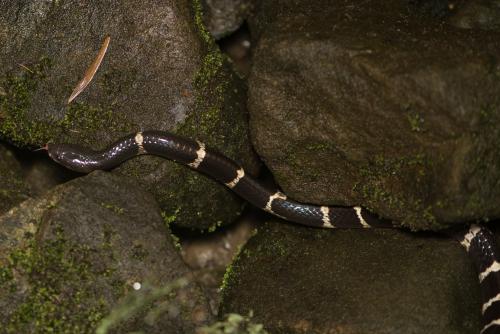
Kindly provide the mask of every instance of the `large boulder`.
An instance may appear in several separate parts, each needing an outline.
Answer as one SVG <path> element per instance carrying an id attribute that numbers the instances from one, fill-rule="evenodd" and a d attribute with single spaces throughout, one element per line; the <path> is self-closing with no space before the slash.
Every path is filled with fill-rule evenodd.
<path id="1" fill-rule="evenodd" d="M 246 315 L 252 309 L 256 321 L 262 323 L 270 333 L 313 333 L 322 334 L 401 333 L 452 334 L 478 333 L 481 327 L 481 305 L 478 278 L 467 255 L 457 241 L 428 234 L 414 234 L 397 230 L 326 230 L 313 230 L 281 223 L 274 220 L 260 227 L 257 234 L 244 247 L 226 274 L 222 292 L 223 298 L 220 314 L 235 312 Z"/>
<path id="2" fill-rule="evenodd" d="M 169 130 L 201 140 L 241 162 L 252 171 L 256 170 L 255 157 L 248 141 L 247 116 L 244 102 L 246 91 L 244 83 L 232 70 L 203 25 L 200 1 L 175 0 L 108 3 L 99 1 L 82 2 L 70 0 L 51 2 L 0 2 L 0 137 L 19 146 L 41 146 L 48 141 L 79 143 L 98 149 L 114 141 L 124 134 L 147 129 Z M 205 228 L 233 220 L 241 208 L 241 202 L 223 187 L 184 168 L 158 158 L 142 157 L 125 163 L 119 168 L 120 172 L 138 179 L 152 191 L 166 213 L 181 226 L 196 228 Z M 68 97 L 94 59 L 105 36 L 110 36 L 111 40 L 103 61 L 94 78 L 73 103 L 67 104 Z"/>
<path id="3" fill-rule="evenodd" d="M 208 322 L 212 316 L 206 300 L 197 285 L 191 282 L 181 290 L 174 289 L 167 294 L 159 293 L 182 277 L 189 278 L 189 271 L 180 258 L 159 209 L 152 196 L 140 188 L 137 183 L 105 172 L 96 172 L 54 188 L 40 198 L 27 200 L 0 217 L 0 325 L 3 333 L 94 333 L 97 325 L 119 302 L 136 297 L 135 303 L 128 303 L 129 320 L 117 321 L 117 316 L 108 319 L 120 333 L 136 330 L 145 330 L 149 333 L 168 333 L 194 332 L 195 328 Z M 142 296 L 143 289 L 153 289 L 156 299 Z M 144 319 L 150 311 L 157 315 L 153 322 Z M 144 304 L 136 308 L 141 299 Z"/>
<path id="4" fill-rule="evenodd" d="M 423 10 L 412 1 L 356 1 L 342 2 L 297 0 L 293 1 L 262 1 L 256 16 L 249 22 L 257 44 L 254 54 L 254 64 L 249 83 L 249 109 L 251 113 L 251 130 L 255 147 L 287 195 L 300 201 L 330 205 L 362 205 L 383 216 L 397 221 L 413 229 L 438 229 L 448 224 L 472 220 L 500 217 L 500 139 L 499 78 L 500 32 L 463 29 L 449 23 L 455 12 L 438 6 L 444 15 L 434 15 L 435 10 Z"/>

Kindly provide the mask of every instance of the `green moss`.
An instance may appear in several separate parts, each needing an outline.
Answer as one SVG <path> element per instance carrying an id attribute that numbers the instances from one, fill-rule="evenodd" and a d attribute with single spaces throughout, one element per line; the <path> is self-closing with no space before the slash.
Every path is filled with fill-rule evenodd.
<path id="1" fill-rule="evenodd" d="M 215 45 L 215 42 L 212 36 L 207 29 L 203 21 L 203 8 L 200 0 L 192 0 L 192 5 L 194 13 L 194 21 L 199 34 L 203 40 L 206 44 L 211 46 Z"/>
<path id="2" fill-rule="evenodd" d="M 179 251 L 183 250 L 182 249 L 182 245 L 181 245 L 179 237 L 173 233 L 172 232 L 170 226 L 171 224 L 175 222 L 177 218 L 177 214 L 179 213 L 180 209 L 181 208 L 177 208 L 174 213 L 174 214 L 169 215 L 164 211 L 160 212 L 168 232 L 169 236 L 171 239 L 175 248 Z"/>
<path id="3" fill-rule="evenodd" d="M 197 73 L 194 79 L 195 87 L 199 89 L 202 89 L 210 83 L 213 78 L 215 78 L 218 73 L 222 67 L 224 58 L 221 52 L 217 50 L 213 50 L 204 57 L 202 61 L 202 65 L 200 69 Z M 225 87 L 220 85 L 216 87 L 216 92 L 223 93 Z"/>
<path id="4" fill-rule="evenodd" d="M 7 286 L 8 283 L 12 281 L 14 277 L 13 274 L 12 269 L 7 267 L 0 267 L 0 286 L 4 286 L 3 287 Z"/>
<path id="5" fill-rule="evenodd" d="M 45 80 L 52 65 L 48 58 L 42 57 L 38 62 L 32 65 L 20 74 L 8 73 L 3 80 L 0 80 L 0 87 L 2 87 L 2 94 L 0 94 L 0 136 L 20 146 L 46 143 L 52 138 L 57 137 L 71 128 L 79 131 L 73 131 L 71 138 L 90 144 L 95 139 L 93 135 L 102 130 L 117 132 L 130 130 L 131 124 L 109 108 L 98 106 L 91 106 L 78 102 L 74 102 L 67 106 L 64 117 L 60 119 L 55 118 L 36 120 L 27 114 L 31 108 L 32 96 L 41 82 Z"/>
<path id="6" fill-rule="evenodd" d="M 335 149 L 334 144 L 333 146 L 332 142 L 316 142 L 314 143 L 310 143 L 306 144 L 305 149 L 309 151 L 322 152 L 330 152 Z"/>
<path id="7" fill-rule="evenodd" d="M 247 245 L 240 245 L 234 255 L 230 264 L 227 266 L 223 276 L 223 279 L 220 286 L 221 296 L 224 296 L 225 290 L 236 282 L 238 278 L 238 272 L 241 272 L 238 267 L 241 262 L 241 258 L 249 258 L 253 256 L 246 246 Z M 283 251 L 281 240 L 276 239 L 276 243 L 273 243 L 274 246 L 279 245 L 278 248 Z M 259 230 L 255 229 L 252 233 L 252 237 L 249 239 L 251 240 L 258 234 Z M 259 249 L 254 256 L 259 256 L 258 252 L 259 253 L 264 250 L 260 247 L 264 245 L 259 245 Z"/>
<path id="8" fill-rule="evenodd" d="M 223 69 L 224 57 L 218 49 L 214 49 L 204 57 L 200 68 L 196 73 L 193 79 L 195 90 L 195 107 L 197 112 L 191 114 L 177 130 L 180 133 L 189 136 L 204 134 L 223 136 L 224 131 L 219 130 L 228 125 L 220 124 L 226 122 L 223 115 L 226 96 L 225 95 L 229 85 L 227 76 L 228 72 Z M 209 144 L 216 145 L 219 140 L 209 140 Z"/>
<path id="9" fill-rule="evenodd" d="M 146 250 L 145 250 L 143 245 L 141 244 L 134 244 L 132 248 L 132 257 L 137 260 L 141 261 L 145 259 L 149 254 L 150 253 Z"/>
<path id="10" fill-rule="evenodd" d="M 235 117 L 232 109 L 237 103 L 230 99 L 235 96 L 235 92 L 230 91 L 230 87 L 234 87 L 235 83 L 232 72 L 229 68 L 227 57 L 222 54 L 209 32 L 207 31 L 202 19 L 203 15 L 201 2 L 198 0 L 193 0 L 194 16 L 195 25 L 206 45 L 207 51 L 201 62 L 201 66 L 193 78 L 193 85 L 195 89 L 195 106 L 196 112 L 192 113 L 176 131 L 191 138 L 206 134 L 207 138 L 202 138 L 210 145 L 216 147 L 226 147 L 228 142 L 237 143 L 241 142 L 241 138 L 247 138 L 246 131 L 243 137 L 241 137 L 243 125 L 246 120 L 241 121 L 241 117 Z M 236 133 L 232 137 L 231 133 Z M 232 152 L 224 152 L 228 154 Z"/>
<path id="11" fill-rule="evenodd" d="M 117 205 L 110 203 L 103 203 L 105 202 L 101 203 L 101 206 L 114 212 L 117 214 L 123 214 L 125 210 L 122 208 L 117 206 Z"/>
<path id="12" fill-rule="evenodd" d="M 251 253 L 244 252 L 245 246 L 239 246 L 230 264 L 226 267 L 221 284 L 220 288 L 221 296 L 223 296 L 227 288 L 233 285 L 237 280 L 237 274 L 239 271 L 237 266 L 241 257 L 249 257 Z"/>
<path id="13" fill-rule="evenodd" d="M 288 255 L 289 254 L 289 250 L 284 242 L 284 240 L 280 239 L 276 239 L 271 242 L 264 245 L 259 245 L 257 248 L 257 252 L 260 253 L 269 254 L 273 254 L 276 256 L 284 257 Z"/>
<path id="14" fill-rule="evenodd" d="M 193 138 L 198 138 L 205 142 L 209 147 L 221 148 L 231 144 L 241 142 L 241 138 L 235 138 L 229 131 L 231 118 L 225 108 L 227 98 L 226 94 L 229 86 L 228 71 L 224 67 L 224 57 L 217 48 L 213 47 L 204 57 L 200 68 L 196 73 L 193 79 L 195 98 L 195 112 L 190 113 L 184 122 L 177 128 L 176 132 L 186 137 Z M 180 174 L 185 185 L 179 188 L 186 188 L 186 194 L 173 193 L 166 188 L 163 196 L 166 200 L 161 203 L 172 202 L 171 198 L 191 197 L 191 193 L 198 190 L 203 193 L 203 189 L 213 187 L 214 182 L 205 177 L 186 169 L 184 166 L 175 166 L 176 172 Z M 195 217 L 201 220 L 209 221 L 207 213 L 195 207 L 186 208 L 177 206 L 175 215 L 178 223 L 182 226 L 184 221 L 191 220 Z M 239 149 L 235 148 L 229 152 L 224 153 L 231 154 Z M 232 124 L 238 124 L 239 120 L 235 120 Z M 239 130 L 237 125 L 234 130 Z M 177 186 L 171 189 L 178 189 Z"/>
<path id="15" fill-rule="evenodd" d="M 402 218 L 402 225 L 415 229 L 438 229 L 441 227 L 438 223 L 433 213 L 433 204 L 425 203 L 421 200 L 428 197 L 427 191 L 429 182 L 429 177 L 426 171 L 432 169 L 432 160 L 420 152 L 414 155 L 400 158 L 386 158 L 380 155 L 375 157 L 371 164 L 359 169 L 364 180 L 353 187 L 353 192 L 359 192 L 362 196 L 364 205 L 369 209 L 381 205 L 385 205 L 387 209 L 393 212 L 397 212 Z M 410 185 L 417 190 L 417 197 L 410 196 L 409 193 L 397 188 L 392 188 L 397 186 L 402 183 Z"/>
<path id="16" fill-rule="evenodd" d="M 216 231 L 222 224 L 222 221 L 218 221 L 216 222 L 207 229 L 207 232 L 211 233 Z"/>
<path id="17" fill-rule="evenodd" d="M 198 31 L 202 39 L 203 55 L 197 70 L 192 77 L 193 95 L 194 100 L 193 109 L 188 112 L 186 119 L 174 129 L 177 134 L 202 141 L 210 148 L 218 150 L 240 162 L 249 161 L 252 157 L 248 139 L 247 117 L 243 104 L 245 92 L 243 82 L 234 75 L 225 56 L 221 52 L 206 29 L 202 21 L 202 7 L 200 1 L 193 1 L 193 24 Z M 184 166 L 171 164 L 168 181 L 171 186 L 155 189 L 160 206 L 174 219 L 177 226 L 196 229 L 208 229 L 212 230 L 234 219 L 236 211 L 241 210 L 241 202 L 232 194 L 214 181 L 205 176 L 194 172 Z M 211 197 L 215 203 L 226 203 L 222 206 L 206 207 L 206 202 L 193 200 L 193 194 L 204 193 L 207 198 Z M 201 226 L 196 225 L 199 221 Z"/>
<path id="18" fill-rule="evenodd" d="M 73 244 L 64 239 L 62 229 L 58 228 L 54 240 L 46 240 L 42 243 L 38 243 L 34 238 L 30 239 L 26 247 L 14 251 L 10 254 L 8 264 L 2 268 L 2 272 L 15 271 L 23 280 L 23 286 L 28 285 L 30 290 L 23 301 L 16 305 L 8 318 L 0 320 L 6 333 L 92 333 L 106 310 L 106 302 L 93 293 L 92 287 L 96 279 L 91 269 L 90 259 L 91 251 L 86 245 Z M 17 284 L 22 283 L 12 279 Z"/>
<path id="19" fill-rule="evenodd" d="M 170 228 L 170 225 L 176 221 L 178 212 L 180 211 L 180 208 L 177 208 L 173 214 L 168 214 L 167 212 L 163 211 L 162 210 L 161 215 L 163 219 L 166 226 L 166 227 Z"/>
<path id="20" fill-rule="evenodd" d="M 234 278 L 235 273 L 234 268 L 234 263 L 235 259 L 233 259 L 232 263 L 226 267 L 226 269 L 224 273 L 220 288 L 219 289 L 221 292 L 221 294 L 224 294 L 224 292 L 230 285 L 231 287 L 231 282 L 235 282 L 235 276 Z"/>
<path id="21" fill-rule="evenodd" d="M 496 100 L 484 105 L 479 108 L 477 124 L 473 130 L 471 138 L 471 145 L 474 149 L 467 154 L 463 163 L 466 169 L 464 173 L 469 176 L 468 183 L 468 188 L 475 190 L 467 192 L 466 204 L 461 206 L 452 208 L 459 214 L 466 214 L 472 217 L 482 217 L 482 220 L 489 220 L 488 213 L 497 212 L 492 206 L 491 199 L 500 198 L 500 169 L 497 167 L 500 166 L 500 130 L 498 126 L 500 119 L 500 98 L 496 97 Z"/>
<path id="22" fill-rule="evenodd" d="M 0 81 L 0 86 L 3 88 L 4 94 L 0 94 L 0 132 L 1 136 L 7 138 L 11 141 L 18 144 L 23 144 L 37 142 L 47 142 L 50 137 L 50 132 L 48 127 L 39 122 L 29 119 L 26 114 L 31 105 L 31 97 L 33 92 L 46 77 L 47 72 L 51 66 L 51 61 L 47 58 L 41 58 L 38 63 L 32 65 L 20 75 L 8 74 L 4 79 Z"/>
<path id="23" fill-rule="evenodd" d="M 241 101 L 237 100 L 243 95 L 237 94 L 230 88 L 240 84 L 229 69 L 226 60 L 217 48 L 213 48 L 203 58 L 200 68 L 196 73 L 193 79 L 195 102 L 195 109 L 176 130 L 177 133 L 190 138 L 196 138 L 202 140 L 208 147 L 217 149 L 230 157 L 250 157 L 249 151 L 246 113 L 241 112 Z M 176 189 L 176 193 L 172 193 L 169 189 L 161 189 L 163 193 L 160 200 L 161 206 L 171 211 L 177 209 L 176 218 L 179 226 L 190 227 L 185 222 L 192 221 L 195 216 L 200 221 L 211 222 L 208 227 L 215 228 L 224 223 L 219 217 L 234 217 L 234 212 L 241 210 L 241 204 L 232 194 L 230 199 L 225 191 L 214 190 L 210 190 L 215 202 L 223 202 L 227 203 L 226 207 L 215 210 L 210 212 L 204 207 L 191 206 L 187 208 L 177 205 L 170 207 L 173 197 L 178 204 L 180 199 L 186 198 L 187 202 L 191 202 L 192 194 L 196 192 L 201 193 L 208 189 L 221 186 L 206 177 L 193 172 L 182 166 L 172 166 L 184 184 L 171 189 Z M 179 193 L 177 189 L 186 189 L 186 193 Z"/>
<path id="24" fill-rule="evenodd" d="M 198 329 L 199 333 L 204 334 L 265 334 L 269 333 L 263 328 L 265 327 L 261 324 L 257 324 L 252 322 L 253 312 L 250 311 L 247 316 L 243 316 L 239 314 L 231 313 L 225 316 L 224 320 L 202 328 Z"/>
<path id="25" fill-rule="evenodd" d="M 424 122 L 424 120 L 421 115 L 416 112 L 411 112 L 411 111 L 407 113 L 407 117 L 411 130 L 415 132 L 421 132 L 425 131 Z"/>
<path id="26" fill-rule="evenodd" d="M 24 200 L 27 199 L 29 192 L 30 194 L 29 187 L 23 181 L 21 175 L 12 169 L 8 169 L 8 166 L 2 166 L 0 161 L 0 172 L 1 176 L 0 183 L 0 213 L 11 208 L 11 207 Z"/>

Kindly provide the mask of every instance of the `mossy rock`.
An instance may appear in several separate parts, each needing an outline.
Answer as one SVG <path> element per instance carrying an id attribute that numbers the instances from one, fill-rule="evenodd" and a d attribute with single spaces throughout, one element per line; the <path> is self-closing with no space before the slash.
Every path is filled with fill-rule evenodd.
<path id="1" fill-rule="evenodd" d="M 258 229 L 258 233 L 245 245 L 227 272 L 222 290 L 223 298 L 219 314 L 232 313 L 247 314 L 251 309 L 255 316 L 255 321 L 263 324 L 270 333 L 336 333 L 340 334 L 373 333 L 402 333 L 451 334 L 478 333 L 481 327 L 481 306 L 479 284 L 474 268 L 466 253 L 457 241 L 430 234 L 416 234 L 398 230 L 320 230 L 291 225 L 277 220 L 272 220 Z"/>
<path id="2" fill-rule="evenodd" d="M 179 1 L 127 3 L 114 4 L 94 1 L 83 4 L 77 1 L 65 0 L 46 3 L 3 2 L 0 6 L 0 66 L 0 137 L 19 146 L 38 147 L 49 141 L 77 143 L 99 149 L 125 134 L 141 130 L 166 130 L 204 141 L 242 163 L 254 173 L 257 169 L 255 156 L 248 140 L 247 115 L 245 107 L 246 89 L 244 82 L 234 73 L 203 25 L 201 18 L 201 4 L 197 1 Z M 173 163 L 151 157 L 140 157 L 122 165 L 118 171 L 137 179 L 151 191 L 164 210 L 181 226 L 203 229 L 232 221 L 241 209 L 242 202 L 224 188 L 202 176 L 195 180 L 187 169 L 180 168 Z M 95 57 L 105 36 L 111 36 L 111 41 L 103 61 L 93 80 L 74 102 L 67 104 L 67 98 Z"/>
<path id="3" fill-rule="evenodd" d="M 392 1 L 339 2 L 298 0 L 262 2 L 256 16 L 250 20 L 250 28 L 256 39 L 252 73 L 249 80 L 249 103 L 252 137 L 256 150 L 265 162 L 286 194 L 299 201 L 327 205 L 360 205 L 413 229 L 440 229 L 448 225 L 500 217 L 500 132 L 498 126 L 500 119 L 499 77 L 500 31 L 465 30 L 452 25 L 451 20 L 461 9 L 451 10 L 447 1 Z"/>
<path id="4" fill-rule="evenodd" d="M 0 325 L 3 333 L 94 333 L 98 324 L 122 300 L 143 293 L 134 289 L 142 286 L 165 287 L 189 273 L 176 250 L 160 212 L 151 195 L 140 188 L 136 183 L 110 173 L 96 172 L 57 187 L 40 198 L 26 201 L 0 218 L 0 284 L 3 288 L 0 292 Z M 181 290 L 177 290 L 154 301 L 153 305 L 147 304 L 137 313 L 132 313 L 129 319 L 118 323 L 110 333 L 145 330 L 149 333 L 164 333 L 193 332 L 196 327 L 207 323 L 212 318 L 207 302 L 196 283 L 191 283 Z M 149 312 L 156 312 L 155 322 L 143 320 Z M 160 305 L 168 305 L 168 313 L 164 308 L 157 312 Z"/>

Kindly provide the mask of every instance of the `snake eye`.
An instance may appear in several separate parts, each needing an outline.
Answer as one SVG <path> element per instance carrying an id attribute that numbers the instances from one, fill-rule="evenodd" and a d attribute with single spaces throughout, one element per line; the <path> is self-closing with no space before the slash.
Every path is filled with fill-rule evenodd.
<path id="1" fill-rule="evenodd" d="M 56 144 L 52 144 L 48 143 L 46 147 L 47 147 L 47 152 L 50 158 L 58 162 L 59 158 L 59 154 L 58 145 Z"/>
<path id="2" fill-rule="evenodd" d="M 61 144 L 48 144 L 47 146 L 47 150 L 49 157 L 59 164 L 64 165 L 62 166 L 68 167 L 67 158 L 67 153 L 68 151 L 66 146 L 68 146 L 69 145 Z"/>
<path id="3" fill-rule="evenodd" d="M 83 173 L 87 173 L 95 169 L 94 166 L 96 162 L 94 158 L 94 152 L 90 150 L 84 148 L 78 145 L 70 144 L 48 144 L 47 149 L 49 157 L 59 164 L 65 167 L 74 171 Z"/>

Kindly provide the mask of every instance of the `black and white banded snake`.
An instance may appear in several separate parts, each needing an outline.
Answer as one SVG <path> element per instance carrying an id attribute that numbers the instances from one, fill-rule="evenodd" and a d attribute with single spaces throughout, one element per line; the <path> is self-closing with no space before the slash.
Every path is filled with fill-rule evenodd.
<path id="1" fill-rule="evenodd" d="M 68 144 L 47 144 L 46 148 L 50 157 L 58 163 L 74 171 L 86 173 L 96 170 L 108 170 L 137 155 L 148 154 L 160 156 L 181 163 L 207 175 L 225 185 L 241 197 L 255 206 L 288 221 L 308 226 L 327 228 L 387 228 L 396 227 L 389 221 L 380 219 L 360 207 L 321 206 L 299 203 L 289 199 L 280 191 L 271 191 L 256 179 L 246 174 L 243 168 L 235 162 L 214 150 L 208 148 L 201 142 L 183 138 L 164 131 L 146 131 L 125 136 L 101 151 L 96 151 L 76 145 Z M 494 235 L 485 227 L 473 224 L 466 232 L 460 234 L 459 240 L 471 257 L 478 271 L 483 303 L 482 311 L 484 324 L 480 334 L 500 333 L 500 264 Z"/>

